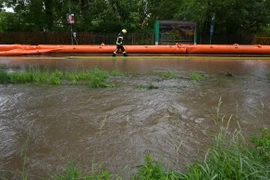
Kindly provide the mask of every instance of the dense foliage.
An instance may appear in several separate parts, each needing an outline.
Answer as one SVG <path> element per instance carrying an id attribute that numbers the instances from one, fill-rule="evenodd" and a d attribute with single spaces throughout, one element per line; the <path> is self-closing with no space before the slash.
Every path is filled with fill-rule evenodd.
<path id="1" fill-rule="evenodd" d="M 213 0 L 0 0 L 0 8 L 2 12 L 0 14 L 0 32 L 45 32 L 43 31 L 55 32 L 68 31 L 66 20 L 66 14 L 69 12 L 74 13 L 76 22 L 73 26 L 76 32 L 117 32 L 124 27 L 130 32 L 152 32 L 155 20 L 180 20 L 197 22 L 199 33 L 208 33 L 210 24 L 212 18 L 215 17 L 215 32 L 227 34 L 254 34 L 269 28 L 270 20 L 270 0 Z M 9 13 L 5 12 L 5 7 L 13 8 L 15 13 Z"/>

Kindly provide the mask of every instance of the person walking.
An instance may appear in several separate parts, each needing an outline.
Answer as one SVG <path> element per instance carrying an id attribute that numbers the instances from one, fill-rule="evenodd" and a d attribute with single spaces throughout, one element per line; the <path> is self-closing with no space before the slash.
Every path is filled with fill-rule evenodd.
<path id="1" fill-rule="evenodd" d="M 126 29 L 122 29 L 120 33 L 118 35 L 116 41 L 116 48 L 112 55 L 113 57 L 116 56 L 116 55 L 119 51 L 120 49 L 123 55 L 124 56 L 128 56 L 128 54 L 127 54 L 123 45 L 123 40 L 124 36 L 127 32 L 127 31 Z"/>

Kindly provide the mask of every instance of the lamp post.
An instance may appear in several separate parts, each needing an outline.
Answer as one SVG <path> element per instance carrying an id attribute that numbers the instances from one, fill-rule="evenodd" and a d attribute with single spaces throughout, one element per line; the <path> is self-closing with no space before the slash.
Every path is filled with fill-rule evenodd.
<path id="1" fill-rule="evenodd" d="M 214 13 L 211 20 L 210 31 L 210 45 L 212 43 L 212 39 L 214 31 L 215 19 L 215 13 Z"/>

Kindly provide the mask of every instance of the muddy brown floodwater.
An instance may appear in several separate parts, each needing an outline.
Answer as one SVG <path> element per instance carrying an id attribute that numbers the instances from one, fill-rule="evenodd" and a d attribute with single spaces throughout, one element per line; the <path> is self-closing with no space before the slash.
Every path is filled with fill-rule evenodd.
<path id="1" fill-rule="evenodd" d="M 170 168 L 183 170 L 186 163 L 193 163 L 197 157 L 205 154 L 208 145 L 212 143 L 221 126 L 229 120 L 231 115 L 230 129 L 234 130 L 240 124 L 244 136 L 248 137 L 258 132 L 263 128 L 270 128 L 270 62 L 269 58 L 235 57 L 171 57 L 173 56 L 116 58 L 102 57 L 0 57 L 0 66 L 9 72 L 25 71 L 29 67 L 43 67 L 65 71 L 98 67 L 109 71 L 130 72 L 129 76 L 122 76 L 110 77 L 109 81 L 115 82 L 116 88 L 91 88 L 81 85 L 61 85 L 57 86 L 0 84 L 0 177 L 5 179 L 18 179 L 25 173 L 30 180 L 47 178 L 54 173 L 62 172 L 62 168 L 66 166 L 68 161 L 72 160 L 77 167 L 84 173 L 91 172 L 93 165 L 97 168 L 101 165 L 105 169 L 126 179 L 144 163 L 144 156 L 149 154 L 156 160 L 160 160 Z M 169 79 L 164 79 L 158 76 L 155 72 L 169 72 L 177 74 L 179 78 Z M 200 81 L 192 81 L 189 75 L 193 72 L 201 74 L 206 78 Z M 137 88 L 141 85 L 146 86 L 150 84 L 155 85 L 158 89 Z"/>

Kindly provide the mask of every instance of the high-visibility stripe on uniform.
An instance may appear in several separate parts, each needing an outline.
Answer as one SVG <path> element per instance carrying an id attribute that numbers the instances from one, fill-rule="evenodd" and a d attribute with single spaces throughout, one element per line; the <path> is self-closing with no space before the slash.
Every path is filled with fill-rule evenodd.
<path id="1" fill-rule="evenodd" d="M 119 33 L 116 40 L 116 44 L 118 45 L 122 45 L 123 41 L 123 34 L 121 33 Z"/>

